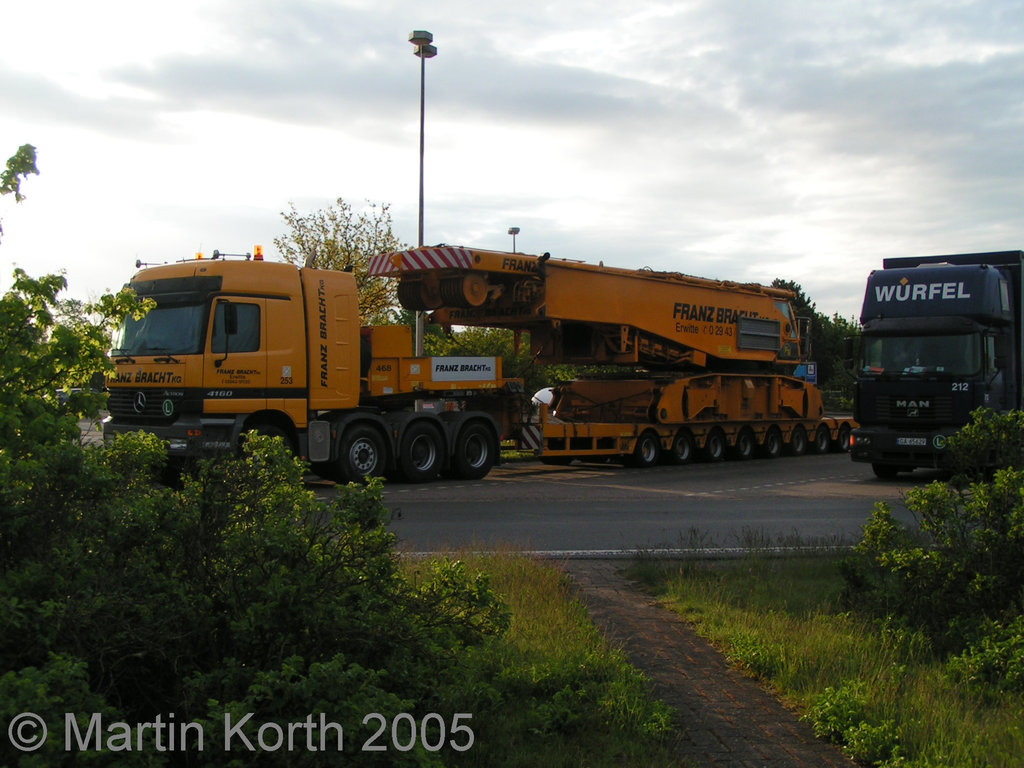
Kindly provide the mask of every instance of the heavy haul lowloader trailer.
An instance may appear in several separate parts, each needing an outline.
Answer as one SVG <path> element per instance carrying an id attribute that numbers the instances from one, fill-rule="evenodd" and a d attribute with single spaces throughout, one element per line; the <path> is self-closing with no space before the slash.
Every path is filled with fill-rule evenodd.
<path id="1" fill-rule="evenodd" d="M 682 464 L 697 456 L 714 461 L 730 456 L 738 458 L 847 449 L 853 420 L 826 415 L 819 389 L 791 373 L 804 359 L 800 324 L 791 309 L 792 292 L 758 285 L 709 280 L 675 273 L 621 269 L 572 261 L 443 245 L 381 255 L 371 262 L 370 274 L 398 278 L 398 298 L 407 309 L 430 312 L 432 321 L 443 325 L 506 328 L 528 335 L 535 362 L 612 366 L 639 373 L 636 377 L 583 378 L 554 388 L 551 402 L 527 412 L 510 428 L 521 448 L 532 451 L 545 462 L 562 463 L 578 459 L 620 458 L 642 467 L 664 460 Z"/>

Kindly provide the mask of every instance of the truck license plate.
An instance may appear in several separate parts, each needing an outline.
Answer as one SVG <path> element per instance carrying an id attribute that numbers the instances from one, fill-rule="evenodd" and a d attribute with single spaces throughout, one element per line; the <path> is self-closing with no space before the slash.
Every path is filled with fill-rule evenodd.
<path id="1" fill-rule="evenodd" d="M 923 437 L 897 437 L 896 442 L 897 446 L 912 447 L 925 447 L 929 444 L 927 438 Z"/>

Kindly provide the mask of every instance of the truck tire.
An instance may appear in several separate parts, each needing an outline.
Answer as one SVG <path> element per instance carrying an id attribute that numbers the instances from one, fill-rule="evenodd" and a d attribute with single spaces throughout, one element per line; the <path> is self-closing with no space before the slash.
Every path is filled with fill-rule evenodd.
<path id="1" fill-rule="evenodd" d="M 630 466 L 640 468 L 648 468 L 656 465 L 659 461 L 661 451 L 661 447 L 656 433 L 648 430 L 642 433 L 635 444 L 633 452 L 630 456 L 628 462 Z"/>
<path id="2" fill-rule="evenodd" d="M 725 459 L 726 447 L 726 441 L 724 433 L 720 429 L 715 428 L 708 435 L 701 453 L 704 461 L 715 462 Z"/>
<path id="3" fill-rule="evenodd" d="M 876 463 L 872 463 L 872 470 L 876 477 L 880 479 L 893 479 L 897 476 L 899 469 L 893 466 Z"/>
<path id="4" fill-rule="evenodd" d="M 828 452 L 831 440 L 828 428 L 823 424 L 816 429 L 814 440 L 810 447 L 811 451 L 816 454 L 824 454 Z"/>
<path id="5" fill-rule="evenodd" d="M 383 476 L 387 462 L 387 450 L 384 438 L 380 432 L 370 426 L 364 424 L 352 427 L 343 434 L 338 461 L 338 476 L 342 481 L 362 483 L 368 478 Z"/>
<path id="6" fill-rule="evenodd" d="M 421 421 L 413 424 L 408 428 L 402 438 L 398 463 L 401 480 L 412 483 L 430 482 L 437 477 L 445 461 L 445 442 L 439 430 L 429 423 Z"/>
<path id="7" fill-rule="evenodd" d="M 462 428 L 456 439 L 451 463 L 453 475 L 459 479 L 474 480 L 486 476 L 495 463 L 497 456 L 497 447 L 491 430 L 480 421 L 471 421 Z"/>
<path id="8" fill-rule="evenodd" d="M 685 429 L 681 429 L 675 436 L 671 449 L 665 456 L 666 462 L 676 465 L 683 465 L 689 463 L 693 460 L 695 451 L 695 442 L 691 433 Z"/>
<path id="9" fill-rule="evenodd" d="M 737 435 L 732 451 L 733 457 L 739 460 L 748 460 L 754 457 L 757 446 L 755 435 L 749 427 L 743 427 Z"/>
<path id="10" fill-rule="evenodd" d="M 797 456 L 802 456 L 807 452 L 808 446 L 808 439 L 806 431 L 803 426 L 797 425 L 792 431 L 787 450 L 790 455 Z"/>
<path id="11" fill-rule="evenodd" d="M 850 438 L 852 430 L 848 424 L 843 424 L 838 431 L 837 438 L 833 447 L 836 452 L 846 453 L 850 451 Z"/>
<path id="12" fill-rule="evenodd" d="M 779 429 L 773 426 L 769 428 L 765 436 L 761 449 L 762 455 L 766 458 L 773 459 L 777 458 L 781 455 L 783 448 L 783 442 L 782 435 Z"/>

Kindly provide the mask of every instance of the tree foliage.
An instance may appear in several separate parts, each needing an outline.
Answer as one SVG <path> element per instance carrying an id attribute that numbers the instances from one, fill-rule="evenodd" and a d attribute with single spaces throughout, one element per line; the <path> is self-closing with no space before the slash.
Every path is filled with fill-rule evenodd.
<path id="1" fill-rule="evenodd" d="M 30 144 L 23 144 L 12 157 L 7 160 L 6 167 L 0 174 L 0 194 L 14 194 L 16 202 L 20 202 L 25 198 L 20 189 L 21 181 L 30 174 L 39 174 L 36 164 L 36 148 Z"/>
<path id="2" fill-rule="evenodd" d="M 57 297 L 67 284 L 63 276 L 51 275 L 35 280 L 18 268 L 11 288 L 0 300 L 0 506 L 16 511 L 25 503 L 31 510 L 43 495 L 52 492 L 64 482 L 61 473 L 55 473 L 51 462 L 79 460 L 69 447 L 78 441 L 78 419 L 96 416 L 106 396 L 89 385 L 97 375 L 102 377 L 112 369 L 106 355 L 111 331 L 127 313 L 145 311 L 147 304 L 141 303 L 128 291 L 102 297 L 99 301 L 86 305 L 63 303 Z"/>
<path id="3" fill-rule="evenodd" d="M 835 313 L 830 317 L 818 311 L 815 303 L 806 294 L 799 284 L 791 280 L 777 278 L 772 281 L 772 287 L 790 290 L 796 295 L 791 304 L 796 317 L 805 317 L 811 319 L 811 357 L 818 365 L 818 382 L 821 389 L 839 392 L 843 397 L 852 398 L 854 378 L 844 364 L 843 357 L 843 345 L 845 339 L 854 336 L 858 333 L 858 325 L 854 320 L 843 318 Z"/>
<path id="4" fill-rule="evenodd" d="M 6 167 L 0 174 L 0 195 L 13 194 L 17 203 L 25 199 L 21 191 L 21 181 L 30 174 L 39 174 L 36 164 L 36 148 L 30 144 L 23 144 L 12 157 L 7 160 Z M 2 226 L 0 226 L 0 237 L 3 233 Z"/>
<path id="5" fill-rule="evenodd" d="M 306 214 L 300 213 L 292 203 L 288 211 L 281 214 L 289 228 L 289 233 L 274 240 L 275 245 L 286 261 L 319 269 L 350 270 L 355 276 L 364 325 L 390 323 L 397 296 L 392 280 L 368 276 L 369 259 L 377 255 L 405 249 L 393 232 L 389 205 L 370 203 L 360 212 L 339 197 L 333 206 Z"/>

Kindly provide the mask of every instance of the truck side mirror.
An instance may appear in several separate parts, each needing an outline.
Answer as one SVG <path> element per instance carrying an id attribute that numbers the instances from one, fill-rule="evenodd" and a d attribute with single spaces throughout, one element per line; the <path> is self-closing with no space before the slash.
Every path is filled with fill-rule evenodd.
<path id="1" fill-rule="evenodd" d="M 220 304 L 223 308 L 224 327 L 226 336 L 237 335 L 238 331 L 238 319 L 237 306 L 230 302 L 224 301 Z"/>
<path id="2" fill-rule="evenodd" d="M 219 368 L 228 357 L 230 345 L 229 340 L 232 335 L 237 335 L 238 331 L 238 321 L 237 306 L 226 299 L 218 299 L 216 305 L 216 309 L 214 317 L 214 336 L 216 339 L 217 331 L 216 322 L 218 318 L 222 321 L 223 326 L 224 342 L 223 357 L 214 361 L 215 367 Z"/>
<path id="3" fill-rule="evenodd" d="M 852 337 L 844 337 L 842 347 L 843 364 L 848 369 L 852 369 L 854 364 L 855 350 L 855 339 Z"/>
<path id="4" fill-rule="evenodd" d="M 1009 367 L 1010 357 L 1010 353 L 1009 339 L 1006 335 L 995 336 L 995 364 L 996 368 L 1001 370 Z"/>

